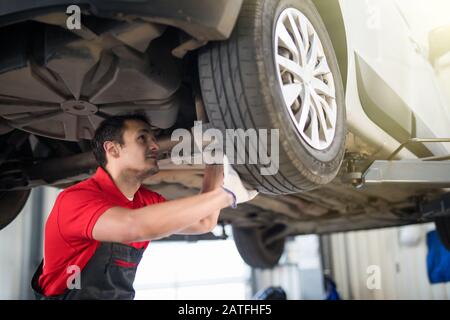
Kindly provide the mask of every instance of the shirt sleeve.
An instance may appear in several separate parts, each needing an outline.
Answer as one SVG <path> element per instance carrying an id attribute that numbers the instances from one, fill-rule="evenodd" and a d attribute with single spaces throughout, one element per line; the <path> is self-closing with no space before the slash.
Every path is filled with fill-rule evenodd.
<path id="1" fill-rule="evenodd" d="M 158 203 L 165 202 L 166 200 L 163 196 L 158 193 L 156 193 L 157 198 L 156 203 Z"/>
<path id="2" fill-rule="evenodd" d="M 89 190 L 75 190 L 64 193 L 61 197 L 57 214 L 58 214 L 58 224 L 60 232 L 63 238 L 68 242 L 80 240 L 93 240 L 92 231 L 99 217 L 107 210 L 115 205 L 109 202 L 103 197 L 101 193 Z"/>
<path id="3" fill-rule="evenodd" d="M 141 190 L 144 200 L 144 201 L 146 205 L 156 204 L 158 203 L 165 202 L 166 200 L 162 195 L 158 193 L 143 186 L 142 186 L 140 190 Z"/>

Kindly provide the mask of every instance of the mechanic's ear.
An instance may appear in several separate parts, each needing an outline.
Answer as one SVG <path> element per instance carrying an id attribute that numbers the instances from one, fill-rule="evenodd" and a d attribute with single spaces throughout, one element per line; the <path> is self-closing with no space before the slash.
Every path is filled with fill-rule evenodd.
<path id="1" fill-rule="evenodd" d="M 111 141 L 105 141 L 103 145 L 104 151 L 105 149 L 106 154 L 110 155 L 111 157 L 118 158 L 120 153 L 119 154 L 119 150 L 116 144 L 117 143 L 115 143 Z"/>

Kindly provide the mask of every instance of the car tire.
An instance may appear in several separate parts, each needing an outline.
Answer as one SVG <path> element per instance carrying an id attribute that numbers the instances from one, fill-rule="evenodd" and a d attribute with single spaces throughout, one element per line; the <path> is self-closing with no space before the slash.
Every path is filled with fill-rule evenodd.
<path id="1" fill-rule="evenodd" d="M 18 215 L 20 213 L 27 201 L 31 191 L 29 190 L 19 190 L 15 191 L 0 191 L 0 230 L 1 230 L 11 223 Z"/>
<path id="2" fill-rule="evenodd" d="M 257 164 L 247 163 L 234 165 L 241 177 L 260 192 L 268 194 L 288 194 L 310 190 L 329 182 L 336 176 L 342 162 L 345 149 L 346 121 L 344 91 L 337 61 L 332 44 L 320 15 L 311 0 L 245 0 L 239 18 L 231 36 L 227 41 L 211 43 L 200 51 L 198 62 L 200 84 L 204 105 L 211 125 L 226 134 L 226 129 L 279 129 L 279 161 L 278 170 L 275 174 L 261 175 L 261 165 L 259 154 Z M 307 142 L 307 129 L 299 130 L 293 120 L 293 107 L 287 107 L 287 95 L 283 95 L 281 86 L 286 84 L 282 78 L 286 73 L 288 77 L 295 77 L 284 69 L 283 76 L 279 65 L 275 61 L 274 39 L 277 34 L 277 19 L 289 8 L 295 9 L 307 18 L 316 32 L 315 41 L 322 45 L 323 56 L 330 72 L 319 77 L 328 77 L 326 86 L 334 86 L 334 100 L 326 97 L 335 108 L 331 116 L 325 115 L 326 120 L 333 118 L 334 133 L 328 146 L 317 139 Z M 326 113 L 322 105 L 315 108 L 315 104 L 306 104 L 307 98 L 298 96 L 294 102 L 294 107 L 304 102 L 309 108 L 307 112 L 308 128 L 313 128 L 313 115 L 320 113 L 318 109 L 322 108 L 322 114 Z M 243 148 L 235 151 L 248 159 L 251 153 L 255 154 L 259 144 L 249 143 Z M 295 82 L 296 87 L 302 82 Z M 305 80 L 304 85 L 311 84 Z"/>
<path id="3" fill-rule="evenodd" d="M 277 265 L 278 262 L 284 251 L 285 239 L 284 237 L 273 241 L 269 244 L 266 243 L 266 237 L 273 228 L 263 227 L 235 227 L 234 225 L 232 229 L 234 241 L 240 255 L 246 264 L 254 268 L 260 268 L 264 269 L 268 268 L 272 268 Z"/>
<path id="4" fill-rule="evenodd" d="M 438 234 L 439 238 L 446 249 L 450 251 L 450 217 L 440 217 L 435 220 L 435 222 L 436 230 Z"/>

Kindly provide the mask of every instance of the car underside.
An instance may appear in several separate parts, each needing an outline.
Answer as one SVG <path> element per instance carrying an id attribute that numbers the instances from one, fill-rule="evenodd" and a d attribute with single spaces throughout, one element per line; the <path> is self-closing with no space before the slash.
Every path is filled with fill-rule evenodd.
<path id="1" fill-rule="evenodd" d="M 69 30 L 65 27 L 67 14 L 58 7 L 44 7 L 5 14 L 0 32 L 2 47 L 0 57 L 0 212 L 12 212 L 2 216 L 0 227 L 8 224 L 24 204 L 32 187 L 48 185 L 64 188 L 84 179 L 94 172 L 96 164 L 90 150 L 90 141 L 98 124 L 108 116 L 121 113 L 144 112 L 149 116 L 162 150 L 160 157 L 160 172 L 147 180 L 146 185 L 170 199 L 197 193 L 201 186 L 202 165 L 173 166 L 170 161 L 170 149 L 176 143 L 169 139 L 173 130 L 183 128 L 190 130 L 198 119 L 207 124 L 212 113 L 205 111 L 204 83 L 200 83 L 198 61 L 199 50 L 228 37 L 234 24 L 233 18 L 227 23 L 215 23 L 215 12 L 221 10 L 237 17 L 242 1 L 218 2 L 209 19 L 194 16 L 195 6 L 174 12 L 163 9 L 171 5 L 157 0 L 154 9 L 169 12 L 166 16 L 141 11 L 137 6 L 120 7 L 120 2 L 109 8 L 94 1 L 80 2 L 82 30 Z M 425 198 L 435 196 L 441 192 L 430 188 L 405 186 L 381 186 L 356 189 L 352 184 L 351 173 L 368 166 L 374 159 L 370 157 L 375 147 L 368 144 L 351 132 L 347 132 L 344 160 L 336 177 L 328 184 L 322 183 L 302 192 L 263 189 L 260 196 L 235 210 L 225 209 L 221 215 L 221 223 L 232 224 L 235 229 L 252 229 L 264 234 L 265 244 L 276 246 L 288 236 L 300 234 L 340 232 L 417 223 L 421 218 L 417 211 L 417 204 Z M 204 6 L 206 1 L 193 1 L 199 6 Z"/>

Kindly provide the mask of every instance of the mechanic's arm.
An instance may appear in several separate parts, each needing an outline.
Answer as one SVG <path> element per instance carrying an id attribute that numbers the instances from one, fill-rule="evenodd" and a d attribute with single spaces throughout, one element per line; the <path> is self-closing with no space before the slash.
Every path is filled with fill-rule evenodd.
<path id="1" fill-rule="evenodd" d="M 230 206 L 234 201 L 233 196 L 222 188 L 218 187 L 211 191 L 197 195 L 156 204 L 137 209 L 130 209 L 119 207 L 114 207 L 107 210 L 97 221 L 92 232 L 93 238 L 98 241 L 105 242 L 114 242 L 125 243 L 163 238 L 176 233 L 197 222 L 211 215 L 211 213 Z"/>
<path id="2" fill-rule="evenodd" d="M 220 212 L 220 209 L 217 209 L 208 216 L 200 220 L 186 228 L 181 230 L 177 232 L 177 234 L 186 235 L 190 235 L 203 234 L 211 231 L 217 224 Z M 223 184 L 223 165 L 208 165 L 205 167 L 202 187 L 200 193 L 205 193 L 213 190 L 219 187 Z"/>

